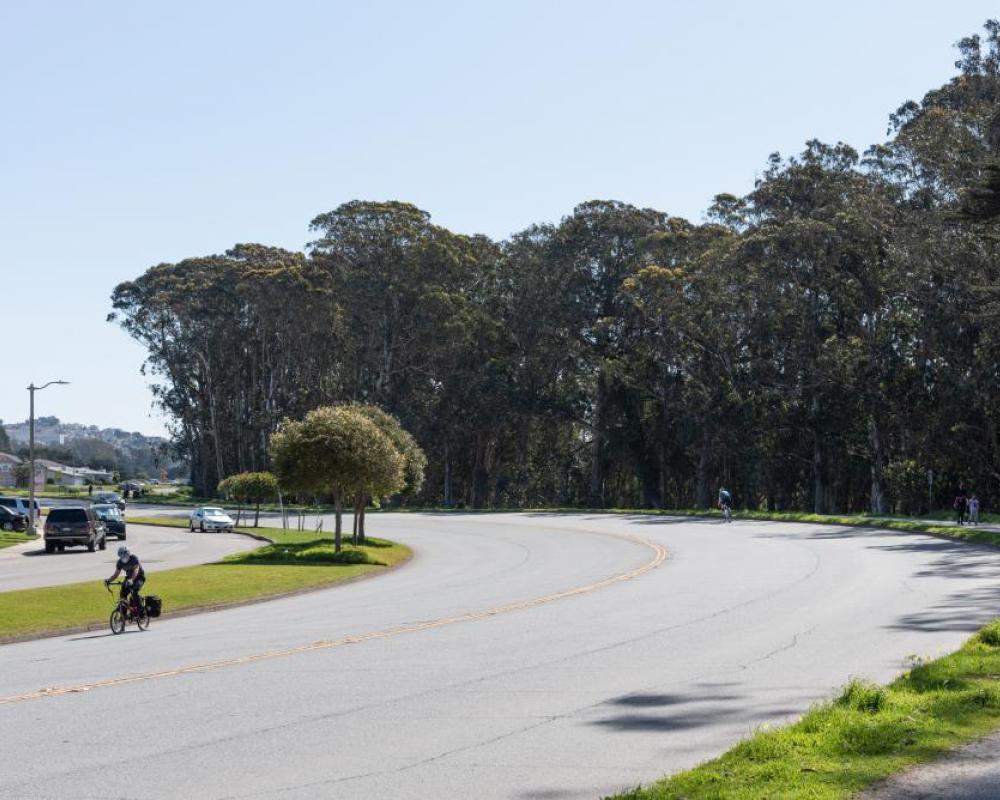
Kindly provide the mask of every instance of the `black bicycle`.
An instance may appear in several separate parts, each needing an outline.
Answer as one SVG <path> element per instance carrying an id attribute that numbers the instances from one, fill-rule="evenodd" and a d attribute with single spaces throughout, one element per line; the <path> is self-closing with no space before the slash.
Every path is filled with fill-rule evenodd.
<path id="1" fill-rule="evenodd" d="M 138 607 L 132 602 L 133 593 L 129 593 L 126 597 L 121 597 L 111 614 L 109 621 L 112 632 L 117 635 L 124 632 L 128 622 L 135 622 L 141 631 L 148 629 L 150 622 L 150 617 L 146 608 L 145 603 L 141 597 L 137 597 Z M 123 581 L 105 582 L 109 593 L 113 594 L 111 586 L 122 586 Z"/>

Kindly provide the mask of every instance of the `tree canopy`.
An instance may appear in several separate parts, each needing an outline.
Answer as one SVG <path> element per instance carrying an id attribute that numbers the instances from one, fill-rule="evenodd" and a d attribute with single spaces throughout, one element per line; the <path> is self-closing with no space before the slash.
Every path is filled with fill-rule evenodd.
<path id="1" fill-rule="evenodd" d="M 1000 496 L 1000 335 L 995 324 L 999 263 L 995 222 L 1000 206 L 1000 23 L 990 20 L 983 35 L 962 38 L 954 76 L 891 114 L 888 139 L 860 152 L 847 144 L 809 141 L 798 155 L 771 154 L 751 192 L 719 194 L 700 223 L 611 199 L 583 202 L 556 224 L 535 224 L 501 242 L 451 232 L 409 203 L 351 201 L 311 220 L 315 240 L 302 253 L 243 243 L 225 253 L 158 265 L 115 289 L 113 317 L 146 346 L 158 400 L 172 421 L 175 446 L 189 456 L 196 492 L 211 493 L 224 475 L 273 468 L 284 486 L 353 503 L 398 494 L 403 502 L 477 506 L 707 506 L 720 483 L 731 488 L 739 505 L 824 511 L 915 509 L 944 504 L 960 483 L 995 502 Z"/>

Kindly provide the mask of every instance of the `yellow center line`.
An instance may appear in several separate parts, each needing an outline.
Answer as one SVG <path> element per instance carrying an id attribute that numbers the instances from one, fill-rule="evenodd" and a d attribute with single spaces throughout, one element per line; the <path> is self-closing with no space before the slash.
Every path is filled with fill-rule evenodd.
<path id="1" fill-rule="evenodd" d="M 180 667 L 172 669 L 124 676 L 107 680 L 72 686 L 50 687 L 17 695 L 0 697 L 0 705 L 4 705 L 44 698 L 89 691 L 208 671 L 286 657 L 434 629 L 465 622 L 471 622 L 514 611 L 526 609 L 595 591 L 620 582 L 636 578 L 661 565 L 668 556 L 667 550 L 659 544 L 639 537 L 623 534 L 604 534 L 634 542 L 649 548 L 654 554 L 653 559 L 639 567 L 587 585 L 523 601 L 515 602 L 488 609 L 365 633 L 346 636 L 336 640 L 322 640 L 298 646 Z"/>

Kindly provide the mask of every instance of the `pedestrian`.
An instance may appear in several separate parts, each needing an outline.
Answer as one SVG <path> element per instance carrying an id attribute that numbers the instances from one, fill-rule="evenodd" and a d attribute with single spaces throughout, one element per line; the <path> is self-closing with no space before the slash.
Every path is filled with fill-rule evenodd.
<path id="1" fill-rule="evenodd" d="M 975 493 L 972 493 L 968 502 L 968 520 L 970 524 L 977 525 L 979 524 L 979 519 L 980 501 L 978 497 Z"/>
<path id="2" fill-rule="evenodd" d="M 958 493 L 955 498 L 953 506 L 957 516 L 957 524 L 961 526 L 964 522 L 968 504 L 968 500 L 964 488 L 960 488 Z"/>
<path id="3" fill-rule="evenodd" d="M 91 497 L 93 494 L 93 484 L 88 484 L 88 497 Z"/>

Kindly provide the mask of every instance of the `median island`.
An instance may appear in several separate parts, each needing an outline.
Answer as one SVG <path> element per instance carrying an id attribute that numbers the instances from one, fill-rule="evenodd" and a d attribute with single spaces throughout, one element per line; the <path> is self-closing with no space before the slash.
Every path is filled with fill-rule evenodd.
<path id="1" fill-rule="evenodd" d="M 390 569 L 406 561 L 412 554 L 407 546 L 390 541 L 368 537 L 363 545 L 355 546 L 345 543 L 341 551 L 335 552 L 333 538 L 314 531 L 286 531 L 279 528 L 237 529 L 237 531 L 269 539 L 270 543 L 251 551 L 235 554 L 215 563 L 163 571 L 150 570 L 143 593 L 161 596 L 164 604 L 164 617 L 201 610 L 210 610 L 327 587 Z M 98 580 L 81 583 L 5 592 L 0 592 L 0 643 L 106 625 L 113 606 L 112 598 Z M 129 522 L 186 528 L 186 520 L 136 519 Z"/>

